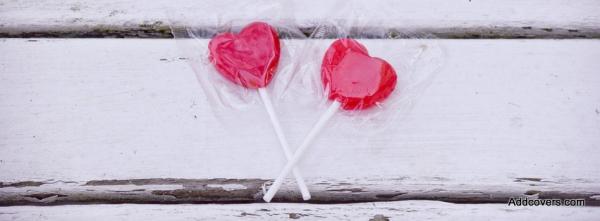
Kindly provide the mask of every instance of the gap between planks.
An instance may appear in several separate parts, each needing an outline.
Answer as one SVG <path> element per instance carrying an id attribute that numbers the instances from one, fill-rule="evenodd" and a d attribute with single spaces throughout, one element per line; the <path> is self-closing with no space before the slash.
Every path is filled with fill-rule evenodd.
<path id="1" fill-rule="evenodd" d="M 283 2 L 271 1 L 255 1 L 247 3 L 232 0 L 212 1 L 202 1 L 188 0 L 142 2 L 133 0 L 113 1 L 68 0 L 57 2 L 42 2 L 34 0 L 4 2 L 0 4 L 0 37 L 28 38 L 33 37 L 86 38 L 173 38 L 169 24 L 174 25 L 177 29 L 183 26 L 195 27 L 203 33 L 212 33 L 215 27 L 227 26 L 233 21 L 241 23 L 259 20 L 280 22 L 292 27 L 300 27 L 302 33 L 290 36 L 304 39 L 318 25 L 326 25 L 343 19 L 353 24 L 344 27 L 352 27 L 351 37 L 364 38 L 409 38 L 422 37 L 457 38 L 600 38 L 600 2 L 591 0 L 584 0 L 575 2 L 566 0 L 554 0 L 548 1 L 538 0 L 528 1 L 508 0 L 501 3 L 486 0 L 449 2 L 444 0 L 404 1 L 383 0 L 363 2 L 359 1 L 307 1 L 291 0 Z M 330 28 L 324 37 L 331 38 L 336 32 Z M 281 35 L 290 35 L 283 31 Z"/>
<path id="2" fill-rule="evenodd" d="M 283 28 L 278 28 L 279 35 L 285 38 L 297 39 L 314 38 L 314 32 L 317 28 L 327 30 L 319 32 L 319 39 L 331 39 L 343 36 L 352 38 L 375 39 L 399 39 L 422 38 L 457 39 L 596 39 L 600 38 L 600 28 L 592 27 L 552 28 L 541 26 L 505 26 L 451 27 L 416 27 L 412 28 L 404 27 L 353 27 L 347 35 L 339 35 L 340 31 L 332 26 L 327 27 L 319 26 L 302 26 L 293 24 L 290 26 L 297 26 L 297 31 L 290 31 Z M 226 30 L 228 27 L 196 26 L 192 27 L 182 26 L 170 26 L 161 21 L 131 25 L 121 25 L 100 24 L 89 26 L 67 26 L 26 28 L 20 27 L 0 27 L 0 38 L 168 38 L 173 38 L 177 30 L 193 29 L 197 33 L 196 38 L 211 38 L 216 29 Z"/>
<path id="3" fill-rule="evenodd" d="M 304 202 L 294 183 L 286 183 L 275 197 L 273 202 L 331 204 L 415 200 L 427 200 L 454 203 L 507 203 L 510 198 L 551 199 L 584 199 L 587 206 L 600 206 L 600 188 L 596 185 L 576 180 L 564 181 L 547 180 L 540 178 L 516 178 L 505 183 L 491 184 L 467 184 L 455 183 L 445 178 L 435 178 L 419 180 L 406 178 L 370 180 L 368 178 L 348 180 L 314 180 L 309 185 L 313 198 Z M 0 183 L 0 206 L 31 205 L 108 204 L 124 203 L 147 204 L 172 204 L 239 203 L 261 203 L 264 192 L 271 184 L 273 180 L 257 179 L 156 179 L 95 180 L 85 182 L 63 181 L 36 181 L 4 182 Z"/>

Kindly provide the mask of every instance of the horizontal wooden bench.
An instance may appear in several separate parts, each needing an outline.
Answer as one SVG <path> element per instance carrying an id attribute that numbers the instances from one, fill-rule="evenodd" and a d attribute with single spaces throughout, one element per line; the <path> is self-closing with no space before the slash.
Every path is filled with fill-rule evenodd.
<path id="1" fill-rule="evenodd" d="M 268 123 L 259 124 L 252 120 L 265 117 L 260 105 L 246 111 L 236 130 L 225 130 L 205 103 L 202 91 L 184 56 L 180 57 L 176 42 L 169 40 L 92 40 L 4 39 L 0 45 L 10 56 L 3 59 L 2 106 L 5 139 L 2 180 L 6 182 L 50 179 L 79 182 L 96 179 L 165 178 L 271 178 L 284 164 Z M 599 141 L 595 119 L 599 116 L 596 101 L 600 95 L 593 57 L 597 56 L 600 46 L 597 41 L 499 40 L 409 40 L 380 43 L 385 40 L 365 41 L 374 54 L 393 58 L 395 53 L 390 44 L 406 51 L 426 45 L 443 48 L 446 58 L 445 65 L 415 106 L 393 126 L 394 135 L 374 134 L 367 143 L 351 144 L 364 138 L 350 138 L 330 130 L 316 143 L 302 165 L 308 176 L 320 180 L 334 179 L 353 184 L 355 179 L 412 180 L 424 184 L 438 181 L 442 183 L 496 185 L 523 185 L 518 178 L 565 184 L 597 184 L 598 179 L 595 144 Z M 290 130 L 289 139 L 296 144 L 316 117 L 310 108 L 286 115 L 286 110 L 294 109 L 296 105 L 284 102 L 280 108 L 283 124 Z M 285 41 L 288 47 L 293 47 L 299 41 Z M 543 187 L 528 187 L 519 191 L 535 190 Z M 538 60 L 545 65 L 530 63 Z M 324 46 L 331 40 L 321 40 Z M 226 136 L 236 139 L 220 139 Z"/>
<path id="2" fill-rule="evenodd" d="M 245 108 L 242 116 L 214 112 L 196 76 L 210 71 L 191 69 L 192 55 L 206 54 L 207 36 L 197 39 L 141 39 L 146 38 L 172 38 L 172 31 L 184 26 L 211 29 L 220 15 L 252 20 L 251 14 L 226 12 L 242 7 L 227 1 L 220 3 L 186 1 L 164 2 L 110 1 L 106 3 L 91 1 L 66 1 L 42 4 L 37 1 L 1 2 L 0 8 L 0 120 L 0 219 L 30 220 L 41 215 L 53 220 L 92 218 L 100 214 L 109 219 L 117 219 L 124 214 L 133 219 L 143 219 L 163 213 L 170 218 L 260 219 L 279 218 L 337 219 L 438 218 L 459 218 L 462 214 L 485 219 L 542 218 L 555 221 L 569 214 L 576 220 L 600 217 L 600 210 L 595 207 L 561 207 L 543 208 L 506 206 L 510 197 L 526 197 L 534 199 L 584 199 L 587 206 L 600 206 L 600 74 L 600 40 L 600 5 L 594 1 L 513 1 L 501 4 L 490 1 L 465 1 L 458 3 L 429 0 L 403 4 L 377 0 L 367 11 L 393 5 L 381 13 L 368 14 L 377 25 L 366 23 L 355 27 L 371 54 L 399 63 L 417 53 L 420 71 L 432 73 L 430 80 L 412 104 L 403 108 L 383 133 L 371 133 L 364 137 L 356 136 L 358 129 L 331 126 L 313 145 L 299 166 L 309 185 L 313 199 L 304 205 L 292 179 L 288 180 L 272 204 L 261 203 L 261 196 L 285 163 L 262 106 L 258 102 Z M 277 110 L 292 146 L 297 146 L 323 109 L 309 103 L 295 102 L 284 96 L 274 96 Z M 328 11 L 329 3 L 293 1 L 294 6 L 281 17 L 308 33 Z M 305 35 L 283 40 L 282 68 L 307 61 L 301 52 L 308 44 L 316 55 L 334 39 L 306 39 Z M 294 71 L 282 69 L 274 82 L 290 78 Z M 22 205 L 65 205 L 60 207 L 28 207 Z M 128 203 L 124 205 L 73 205 Z M 129 203 L 182 205 L 133 205 Z M 192 41 L 198 48 L 185 48 Z"/>
<path id="3" fill-rule="evenodd" d="M 59 220 L 71 220 L 75 218 L 80 218 L 88 220 L 118 220 L 122 219 L 149 220 L 213 219 L 220 220 L 349 220 L 358 220 L 381 221 L 400 219 L 463 219 L 467 217 L 474 219 L 489 220 L 509 220 L 536 219 L 554 221 L 560 221 L 566 218 L 576 220 L 592 220 L 598 215 L 596 207 L 509 207 L 498 204 L 452 204 L 429 201 L 398 201 L 396 202 L 374 203 L 336 204 L 284 204 L 280 203 L 262 204 L 240 204 L 148 205 L 101 205 L 38 207 L 0 207 L 0 212 L 3 218 L 18 220 L 34 220 L 38 219 Z"/>

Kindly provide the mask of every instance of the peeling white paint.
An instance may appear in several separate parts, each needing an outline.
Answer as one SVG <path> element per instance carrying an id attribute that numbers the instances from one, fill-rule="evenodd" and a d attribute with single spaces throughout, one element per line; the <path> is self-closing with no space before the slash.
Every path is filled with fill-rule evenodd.
<path id="1" fill-rule="evenodd" d="M 37 39 L 36 43 L 23 39 L 6 39 L 0 43 L 0 137 L 0 180 L 4 182 L 47 179 L 85 181 L 90 180 L 144 178 L 252 178 L 273 179 L 286 162 L 260 102 L 240 114 L 229 115 L 220 121 L 211 110 L 193 72 L 185 60 L 179 60 L 180 52 L 174 40 L 60 39 Z M 298 166 L 309 183 L 311 179 L 342 180 L 346 182 L 367 177 L 376 184 L 381 180 L 406 177 L 430 183 L 485 184 L 506 183 L 519 177 L 536 177 L 551 181 L 575 183 L 579 178 L 597 184 L 600 179 L 600 168 L 597 160 L 600 156 L 600 116 L 596 111 L 600 97 L 600 63 L 593 58 L 600 57 L 600 40 L 395 40 L 391 43 L 377 40 L 362 40 L 371 53 L 401 65 L 401 53 L 421 48 L 424 43 L 429 48 L 442 47 L 446 55 L 446 64 L 410 112 L 393 122 L 389 130 L 366 137 L 355 135 L 360 131 L 337 127 L 335 122 L 318 139 Z M 302 106 L 283 98 L 277 106 L 281 121 L 292 147 L 300 143 L 318 116 L 319 107 Z M 302 57 L 296 54 L 303 41 L 285 40 L 284 44 L 287 51 L 281 62 L 282 67 L 301 61 Z M 312 40 L 316 50 L 323 50 L 331 40 Z M 510 120 L 516 116 L 521 118 L 522 127 L 514 128 Z M 290 75 L 290 71 L 280 71 L 273 84 Z M 546 185 L 542 182 L 522 182 L 514 185 Z M 224 122 L 237 122 L 234 129 L 226 129 Z M 438 181 L 433 177 L 442 177 L 451 181 Z M 174 58 L 172 62 L 164 62 L 161 58 Z M 198 44 L 206 45 L 209 40 L 199 40 Z"/>
<path id="2" fill-rule="evenodd" d="M 227 191 L 238 190 L 242 190 L 247 189 L 247 187 L 243 185 L 239 184 L 208 184 L 207 187 L 214 188 L 222 188 L 222 189 Z"/>
<path id="3" fill-rule="evenodd" d="M 113 205 L 78 205 L 45 207 L 33 206 L 22 206 L 0 207 L 0 220 L 28 221 L 41 219 L 51 221 L 55 220 L 66 221 L 88 220 L 92 221 L 109 220 L 159 220 L 163 221 L 188 220 L 290 220 L 290 217 L 301 217 L 300 220 L 368 220 L 378 216 L 385 216 L 392 220 L 529 220 L 562 221 L 566 216 L 570 220 L 596 220 L 600 215 L 600 209 L 596 207 L 510 207 L 504 204 L 456 204 L 428 201 L 402 201 L 398 202 L 359 203 L 338 205 L 334 204 L 286 204 L 282 203 L 260 204 L 231 204 L 221 205 L 217 204 L 183 205 L 137 205 L 133 204 Z"/>

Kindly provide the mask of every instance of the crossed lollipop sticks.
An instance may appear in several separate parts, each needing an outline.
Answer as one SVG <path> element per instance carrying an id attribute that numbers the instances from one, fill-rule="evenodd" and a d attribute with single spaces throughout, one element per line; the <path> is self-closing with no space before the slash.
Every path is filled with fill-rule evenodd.
<path id="1" fill-rule="evenodd" d="M 224 33 L 215 36 L 209 43 L 210 59 L 220 74 L 231 81 L 244 87 L 257 90 L 268 114 L 272 125 L 283 151 L 288 161 L 263 198 L 266 202 L 270 202 L 290 172 L 293 173 L 304 200 L 309 200 L 311 197 L 304 180 L 299 171 L 295 166 L 301 158 L 304 153 L 338 110 L 359 110 L 373 107 L 389 96 L 396 86 L 397 76 L 392 66 L 382 59 L 370 56 L 367 49 L 360 43 L 352 39 L 339 39 L 333 42 L 323 57 L 321 78 L 324 88 L 328 90 L 330 105 L 310 131 L 293 155 L 275 112 L 270 98 L 265 88 L 270 82 L 277 68 L 280 55 L 280 45 L 277 33 L 273 27 L 264 22 L 254 22 L 243 28 L 238 34 Z"/>

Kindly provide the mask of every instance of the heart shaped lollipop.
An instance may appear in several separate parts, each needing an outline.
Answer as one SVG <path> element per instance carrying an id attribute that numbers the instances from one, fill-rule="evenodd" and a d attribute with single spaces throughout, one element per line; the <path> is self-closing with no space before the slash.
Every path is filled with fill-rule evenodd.
<path id="1" fill-rule="evenodd" d="M 329 99 L 333 101 L 329 107 L 313 127 L 296 151 L 293 157 L 286 165 L 267 192 L 263 197 L 266 202 L 270 202 L 282 184 L 285 178 L 328 121 L 341 107 L 346 110 L 364 109 L 371 107 L 380 102 L 389 96 L 396 86 L 397 78 L 396 74 L 392 66 L 382 59 L 370 57 L 366 48 L 358 42 L 352 39 L 337 39 L 329 48 L 325 54 L 322 64 L 322 81 L 326 90 L 329 92 Z"/>
<path id="2" fill-rule="evenodd" d="M 209 44 L 209 58 L 219 72 L 227 79 L 235 83 L 251 89 L 266 87 L 270 83 L 278 64 L 280 56 L 280 42 L 276 31 L 269 24 L 262 22 L 254 22 L 243 28 L 237 35 L 232 33 L 223 33 L 213 37 Z"/>
<path id="3" fill-rule="evenodd" d="M 209 59 L 214 65 L 218 72 L 227 79 L 246 88 L 257 89 L 266 109 L 275 132 L 285 155 L 288 160 L 292 158 L 292 154 L 268 94 L 265 88 L 270 82 L 273 77 L 279 61 L 280 55 L 280 43 L 277 33 L 273 27 L 266 23 L 262 22 L 254 22 L 243 28 L 238 34 L 228 33 L 223 33 L 215 36 L 209 43 Z M 304 200 L 310 199 L 311 197 L 307 187 L 299 171 L 294 168 L 293 172 L 301 192 Z"/>
<path id="4" fill-rule="evenodd" d="M 397 77 L 394 69 L 389 63 L 379 58 L 370 57 L 366 48 L 355 40 L 351 39 L 337 39 L 328 49 L 323 59 L 322 66 L 322 81 L 325 88 L 329 90 L 329 99 L 342 103 L 342 108 L 346 110 L 363 109 L 371 107 L 389 96 L 396 86 Z"/>

